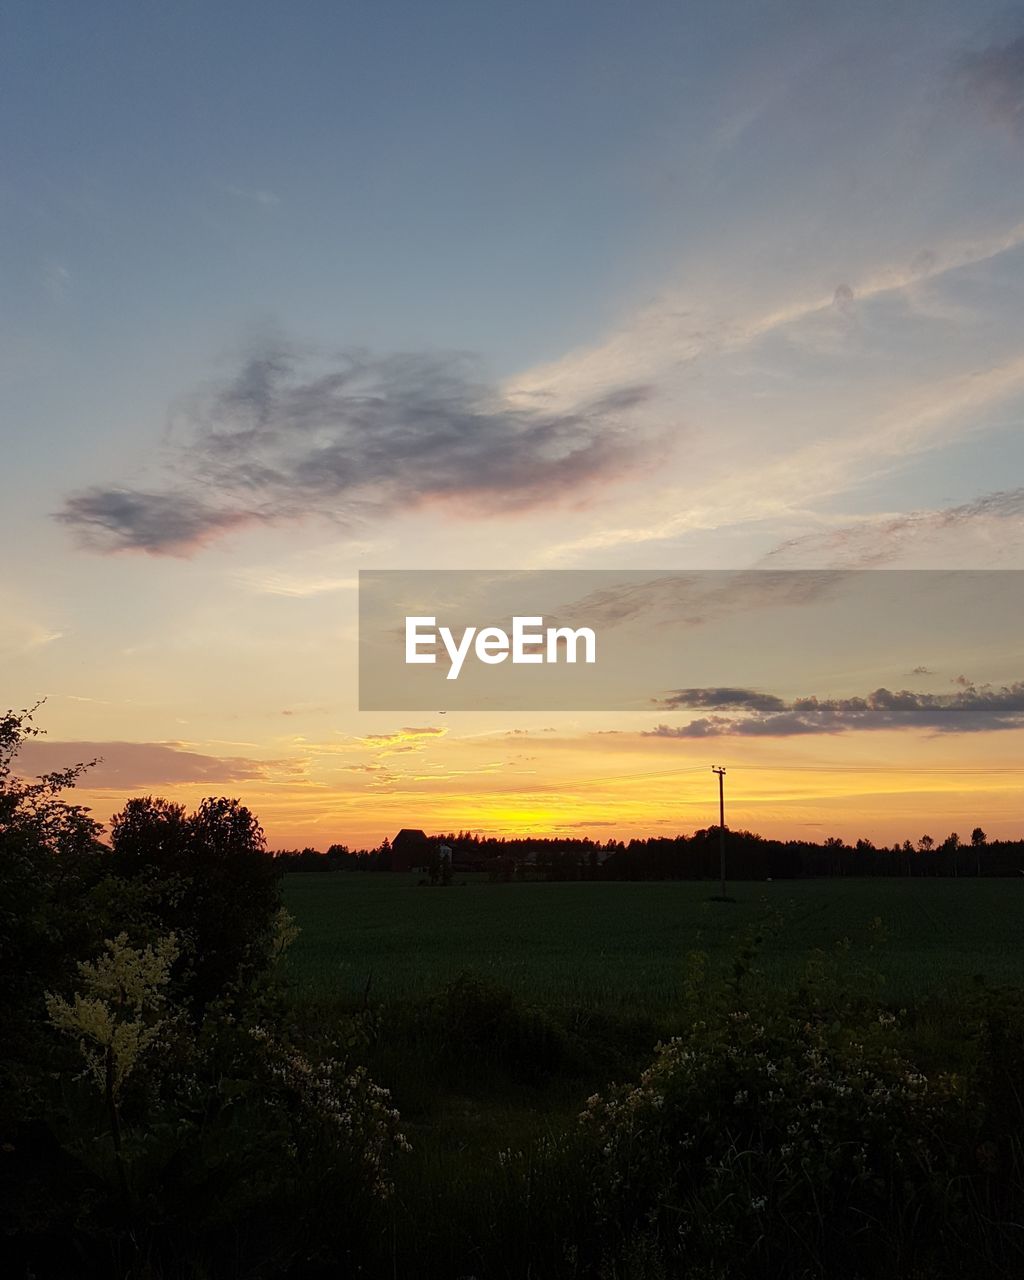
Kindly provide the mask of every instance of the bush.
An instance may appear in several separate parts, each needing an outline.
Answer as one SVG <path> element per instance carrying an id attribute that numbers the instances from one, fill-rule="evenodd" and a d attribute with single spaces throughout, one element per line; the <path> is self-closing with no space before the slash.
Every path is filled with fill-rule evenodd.
<path id="1" fill-rule="evenodd" d="M 564 1030 L 546 1011 L 531 1006 L 510 990 L 490 981 L 471 974 L 461 974 L 432 1001 L 427 1013 L 433 1030 L 442 1036 L 447 1052 L 462 1061 L 480 1060 L 519 1073 L 534 1075 L 549 1072 L 565 1062 L 569 1053 L 568 1039 Z"/>
<path id="2" fill-rule="evenodd" d="M 661 1264 L 698 1276 L 893 1276 L 922 1274 L 927 1248 L 934 1275 L 959 1275 L 953 1257 L 967 1247 L 965 1226 L 984 1229 L 984 1218 L 966 1211 L 986 1175 L 977 1157 L 991 1091 L 978 1086 L 986 1071 L 970 1081 L 944 1071 L 926 1075 L 911 1061 L 901 1017 L 865 993 L 874 985 L 870 974 L 845 972 L 846 945 L 809 957 L 804 978 L 792 991 L 778 991 L 759 978 L 755 966 L 759 937 L 739 948 L 731 977 L 717 984 L 707 982 L 706 956 L 694 955 L 686 991 L 691 1021 L 686 1032 L 662 1042 L 635 1086 L 615 1087 L 589 1098 L 579 1126 L 591 1145 L 599 1227 L 614 1258 L 628 1240 L 657 1241 Z"/>
<path id="3" fill-rule="evenodd" d="M 885 1041 L 884 1024 L 845 1032 L 784 1017 L 768 1019 L 737 1011 L 718 1027 L 697 1024 L 690 1035 L 663 1043 L 637 1085 L 590 1098 L 581 1122 L 593 1138 L 607 1212 L 626 1219 L 657 1215 L 664 1236 L 685 1251 L 750 1268 L 754 1261 L 764 1276 L 802 1256 L 810 1274 L 855 1274 L 863 1268 L 860 1253 L 877 1254 L 879 1230 L 898 1237 L 900 1220 L 937 1222 L 948 1205 L 947 1188 L 958 1171 L 957 1152 L 965 1149 L 965 1110 L 954 1080 L 941 1076 L 929 1081 Z"/>

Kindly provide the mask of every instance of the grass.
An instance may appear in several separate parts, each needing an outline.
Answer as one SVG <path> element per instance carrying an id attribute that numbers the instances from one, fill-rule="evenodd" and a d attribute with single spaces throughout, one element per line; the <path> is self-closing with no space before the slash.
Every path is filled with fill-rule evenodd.
<path id="1" fill-rule="evenodd" d="M 1024 981 L 1024 880 L 856 879 L 731 884 L 735 902 L 711 902 L 718 886 L 700 882 L 495 884 L 483 877 L 464 876 L 448 889 L 420 887 L 417 876 L 344 873 L 287 876 L 283 895 L 302 932 L 288 955 L 285 972 L 306 999 L 358 1002 L 369 983 L 373 1000 L 416 999 L 435 992 L 463 971 L 488 978 L 551 1008 L 660 1014 L 676 1003 L 688 951 L 703 950 L 727 963 L 735 954 L 735 938 L 775 908 L 784 913 L 785 926 L 767 941 L 758 963 L 768 975 L 784 981 L 799 974 L 814 948 L 828 949 L 848 937 L 853 957 L 885 975 L 887 999 L 929 996 L 979 975 L 994 984 Z M 870 924 L 880 918 L 885 941 L 878 947 Z"/>
<path id="2" fill-rule="evenodd" d="M 842 971 L 865 969 L 885 975 L 880 1000 L 910 1007 L 899 1040 L 922 1070 L 977 1073 L 978 1040 L 964 1019 L 975 998 L 957 995 L 981 975 L 993 986 L 1024 981 L 1024 880 L 861 879 L 729 884 L 730 901 L 714 902 L 718 883 L 492 883 L 484 876 L 460 876 L 450 889 L 420 887 L 417 876 L 341 873 L 288 876 L 283 895 L 302 932 L 284 960 L 296 1017 L 313 1034 L 340 1024 L 363 1003 L 369 980 L 369 1041 L 360 1053 L 373 1078 L 390 1090 L 414 1149 L 398 1169 L 384 1251 L 368 1274 L 415 1274 L 431 1280 L 471 1275 L 493 1280 L 592 1275 L 572 1263 L 573 1249 L 588 1237 L 589 1176 L 576 1151 L 578 1116 L 589 1094 L 639 1077 L 659 1041 L 686 1030 L 687 953 L 701 951 L 726 972 L 773 908 L 783 916 L 781 928 L 769 930 L 753 961 L 774 993 L 799 978 L 815 951 L 831 952 L 847 938 Z M 646 1238 L 624 1238 L 599 1274 L 612 1280 L 663 1280 L 669 1272 L 658 1256 L 642 1257 Z M 1011 1262 L 965 1269 L 954 1263 L 942 1275 L 1018 1275 L 1019 1250 L 1014 1242 Z M 983 1242 L 992 1213 L 984 1205 L 960 1222 Z M 786 1275 L 824 1274 L 796 1253 Z M 549 1167 L 539 1155 L 548 1141 L 569 1154 Z M 1001 1258 L 1006 1234 L 1001 1219 L 986 1247 Z M 924 1247 L 928 1231 L 909 1223 L 904 1238 Z M 887 1244 L 882 1244 L 878 1274 L 894 1274 Z"/>

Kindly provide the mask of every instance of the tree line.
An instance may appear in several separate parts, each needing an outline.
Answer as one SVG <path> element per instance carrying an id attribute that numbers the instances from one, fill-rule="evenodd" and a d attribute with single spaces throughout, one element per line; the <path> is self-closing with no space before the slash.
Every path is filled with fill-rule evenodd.
<path id="1" fill-rule="evenodd" d="M 730 879 L 785 879 L 854 876 L 921 877 L 1003 877 L 1024 874 L 1024 840 L 990 840 L 979 825 L 966 840 L 954 831 L 939 841 L 929 834 L 887 846 L 862 838 L 851 844 L 834 835 L 821 841 L 772 839 L 747 830 L 726 830 L 726 854 Z M 719 872 L 719 827 L 710 826 L 686 835 L 598 841 L 584 837 L 499 837 L 464 831 L 439 833 L 429 838 L 430 846 L 446 845 L 453 850 L 454 870 L 485 872 L 495 879 L 598 880 L 602 881 L 716 879 Z M 283 871 L 308 872 L 352 871 L 383 872 L 392 870 L 391 845 L 386 838 L 377 848 L 353 850 L 342 844 L 332 844 L 325 853 L 313 848 L 275 851 L 274 858 Z"/>

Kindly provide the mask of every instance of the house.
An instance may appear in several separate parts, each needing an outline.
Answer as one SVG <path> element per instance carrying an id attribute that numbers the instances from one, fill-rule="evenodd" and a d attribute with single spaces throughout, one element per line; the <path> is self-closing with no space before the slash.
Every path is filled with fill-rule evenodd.
<path id="1" fill-rule="evenodd" d="M 428 864 L 431 853 L 431 844 L 423 830 L 418 829 L 402 828 L 391 843 L 391 870 L 396 871 L 407 871 Z"/>

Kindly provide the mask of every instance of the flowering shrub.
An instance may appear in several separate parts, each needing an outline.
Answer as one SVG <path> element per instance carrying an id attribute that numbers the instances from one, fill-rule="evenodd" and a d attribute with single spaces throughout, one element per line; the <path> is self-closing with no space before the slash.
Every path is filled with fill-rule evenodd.
<path id="1" fill-rule="evenodd" d="M 374 1193 L 385 1198 L 392 1193 L 391 1170 L 395 1155 L 412 1150 L 400 1127 L 400 1114 L 391 1104 L 390 1092 L 373 1082 L 364 1066 L 348 1067 L 334 1057 L 314 1062 L 298 1049 L 279 1042 L 265 1027 L 254 1027 L 250 1034 L 261 1048 L 267 1077 L 276 1097 L 267 1100 L 279 1103 L 289 1114 L 295 1136 L 289 1154 L 298 1157 L 302 1152 L 300 1142 L 319 1151 L 357 1168 Z"/>
<path id="2" fill-rule="evenodd" d="M 580 1123 L 594 1144 L 599 1205 L 609 1218 L 654 1221 L 673 1247 L 737 1263 L 758 1258 L 769 1268 L 773 1256 L 792 1258 L 795 1244 L 812 1268 L 828 1266 L 830 1275 L 856 1270 L 857 1245 L 903 1214 L 939 1214 L 957 1170 L 953 1152 L 968 1120 L 955 1077 L 926 1078 L 901 1055 L 894 1042 L 896 1017 L 883 1011 L 851 1025 L 803 1020 L 794 1008 L 760 1013 L 735 1008 L 661 1045 L 637 1084 L 590 1097 Z"/>
<path id="3" fill-rule="evenodd" d="M 124 932 L 105 942 L 105 952 L 97 960 L 79 962 L 77 968 L 82 988 L 70 999 L 50 993 L 45 998 L 51 1026 L 76 1038 L 88 1072 L 98 1088 L 112 1099 L 117 1099 L 127 1078 L 144 1054 L 155 1046 L 165 1026 L 166 989 L 172 965 L 179 954 L 174 934 L 161 938 L 152 946 L 132 949 Z"/>
<path id="4" fill-rule="evenodd" d="M 170 973 L 179 953 L 173 935 L 143 947 L 132 947 L 124 933 L 107 942 L 98 960 L 78 963 L 78 980 L 68 994 L 47 996 L 50 1027 L 75 1041 L 86 1070 L 77 1075 L 54 1073 L 54 1136 L 75 1165 L 78 1200 L 67 1208 L 77 1234 L 123 1251 L 133 1267 L 147 1249 L 174 1250 L 172 1223 L 189 1221 L 194 1240 L 216 1241 L 227 1224 L 244 1232 L 247 1250 L 257 1256 L 269 1249 L 281 1257 L 308 1255 L 310 1230 L 319 1232 L 319 1247 L 350 1247 L 392 1194 L 395 1157 L 410 1149 L 387 1091 L 374 1083 L 364 1066 L 352 1064 L 346 1047 L 325 1041 L 315 1056 L 290 1042 L 268 996 L 240 1021 L 235 1003 L 197 1025 L 176 997 Z M 289 932 L 288 920 L 281 916 L 282 937 Z"/>

